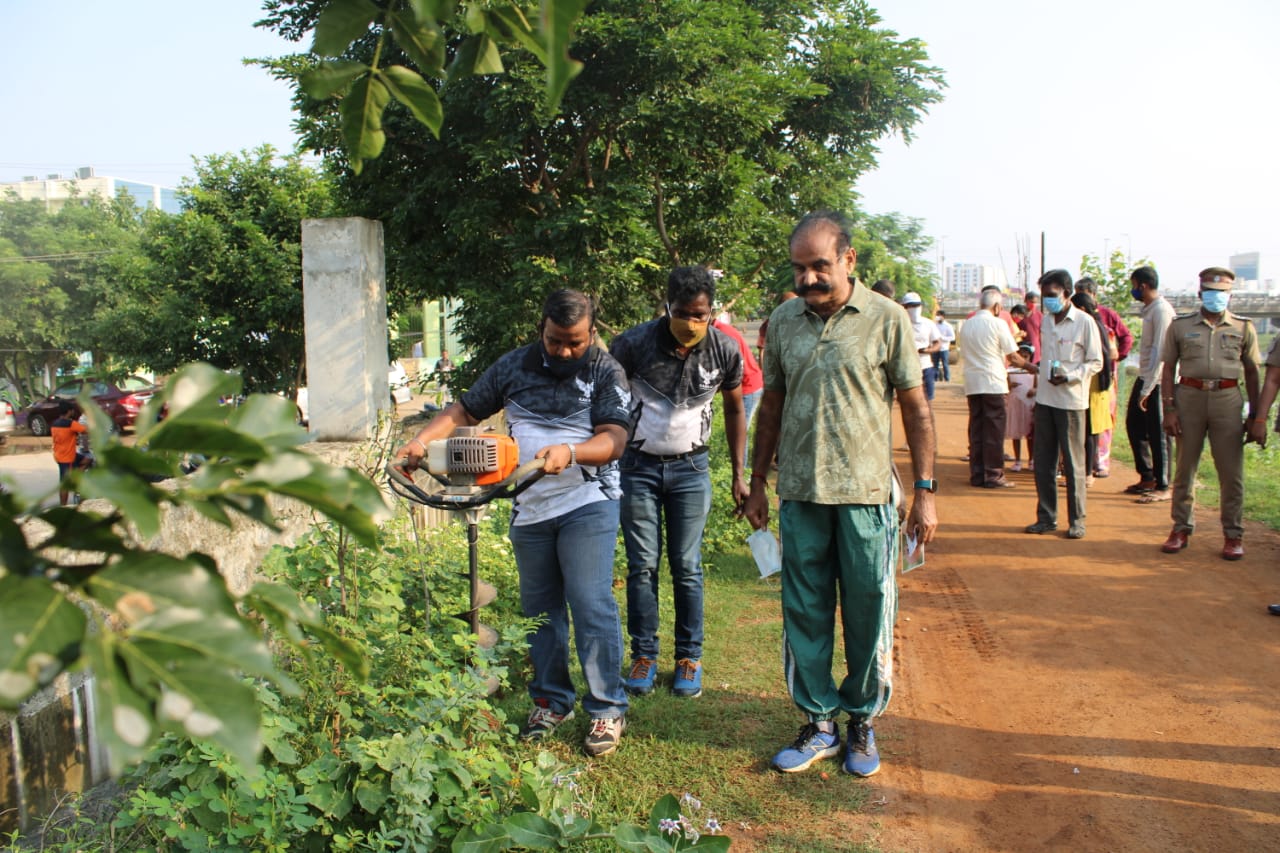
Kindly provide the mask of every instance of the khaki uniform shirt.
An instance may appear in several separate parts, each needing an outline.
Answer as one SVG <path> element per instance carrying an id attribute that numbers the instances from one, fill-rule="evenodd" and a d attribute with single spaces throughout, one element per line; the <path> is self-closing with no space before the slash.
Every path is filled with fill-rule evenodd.
<path id="1" fill-rule="evenodd" d="M 1258 365 L 1260 358 L 1256 332 L 1251 320 L 1225 311 L 1222 319 L 1215 327 L 1199 310 L 1192 314 L 1180 315 L 1173 320 L 1165 336 L 1161 359 L 1165 364 L 1176 364 L 1180 376 L 1202 380 L 1240 379 L 1244 364 Z"/>
<path id="2" fill-rule="evenodd" d="M 777 490 L 782 499 L 828 504 L 882 505 L 891 502 L 891 406 L 893 391 L 922 385 L 922 371 L 908 314 L 894 302 L 877 296 L 856 281 L 849 302 L 824 322 L 801 298 L 786 301 L 771 314 L 764 352 L 764 389 L 785 393 L 778 453 L 780 467 Z"/>
<path id="3" fill-rule="evenodd" d="M 1273 341 L 1265 361 L 1265 366 L 1280 368 L 1280 334 Z"/>

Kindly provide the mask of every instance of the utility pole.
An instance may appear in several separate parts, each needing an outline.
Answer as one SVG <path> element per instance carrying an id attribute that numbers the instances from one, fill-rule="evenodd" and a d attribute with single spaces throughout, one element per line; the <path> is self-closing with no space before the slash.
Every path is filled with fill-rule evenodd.
<path id="1" fill-rule="evenodd" d="M 1046 270 L 1045 267 L 1045 255 L 1046 239 L 1045 232 L 1042 230 L 1040 237 L 1040 275 L 1043 276 Z"/>

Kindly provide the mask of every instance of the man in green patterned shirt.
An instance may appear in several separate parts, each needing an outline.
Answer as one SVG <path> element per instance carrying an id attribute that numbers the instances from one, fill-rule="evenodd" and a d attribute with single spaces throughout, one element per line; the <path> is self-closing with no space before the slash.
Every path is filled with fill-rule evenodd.
<path id="1" fill-rule="evenodd" d="M 910 324 L 905 312 L 851 278 L 856 258 L 847 221 L 837 212 L 817 212 L 804 217 L 790 236 L 790 256 L 798 298 L 782 304 L 770 316 L 764 359 L 765 388 L 758 415 L 751 487 L 745 515 L 757 530 L 768 525 L 769 504 L 763 473 L 778 452 L 785 674 L 790 695 L 808 719 L 796 740 L 773 758 L 775 769 L 793 773 L 841 752 L 837 715 L 849 713 L 843 770 L 866 777 L 880 769 L 871 720 L 885 710 L 891 690 L 892 629 L 896 614 L 897 515 L 892 494 L 891 404 L 896 391 L 911 452 L 916 487 L 906 529 L 923 542 L 931 541 L 936 527 L 933 472 L 936 439 Z M 838 688 L 832 676 L 835 616 L 839 604 L 845 643 L 847 673 Z"/>

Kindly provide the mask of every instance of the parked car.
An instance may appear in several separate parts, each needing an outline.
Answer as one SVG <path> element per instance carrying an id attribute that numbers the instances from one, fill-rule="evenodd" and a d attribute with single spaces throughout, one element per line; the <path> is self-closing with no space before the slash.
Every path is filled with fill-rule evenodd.
<path id="1" fill-rule="evenodd" d="M 65 401 L 74 401 L 84 388 L 88 387 L 95 401 L 112 420 L 116 428 L 122 430 L 133 426 L 141 409 L 157 390 L 154 384 L 140 377 L 131 376 L 124 379 L 118 384 L 95 378 L 78 378 L 64 382 L 47 397 L 23 409 L 19 414 L 19 421 L 23 421 L 34 436 L 45 436 L 49 434 L 49 425 L 57 416 L 59 406 Z"/>
<path id="2" fill-rule="evenodd" d="M 392 408 L 400 404 L 408 402 L 412 399 L 412 391 L 407 371 L 399 361 L 395 361 L 390 364 L 388 374 L 388 380 L 390 391 L 390 400 Z M 297 411 L 298 424 L 305 425 L 309 424 L 309 394 L 307 386 L 298 388 L 295 400 Z"/>

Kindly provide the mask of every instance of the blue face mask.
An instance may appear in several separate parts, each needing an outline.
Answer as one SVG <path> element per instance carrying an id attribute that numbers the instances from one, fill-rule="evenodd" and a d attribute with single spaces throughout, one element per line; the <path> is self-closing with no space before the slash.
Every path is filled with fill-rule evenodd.
<path id="1" fill-rule="evenodd" d="M 1054 297 L 1046 296 L 1042 298 L 1043 309 L 1050 314 L 1058 314 L 1063 310 L 1065 302 L 1062 297 Z"/>
<path id="2" fill-rule="evenodd" d="M 1224 312 L 1227 308 L 1230 297 L 1230 293 L 1226 291 L 1214 290 L 1205 290 L 1200 294 L 1202 304 L 1205 310 L 1212 314 L 1218 314 Z"/>
<path id="3" fill-rule="evenodd" d="M 1130 292 L 1132 297 L 1136 301 L 1141 301 L 1142 293 L 1142 288 L 1138 287 L 1134 287 Z"/>

